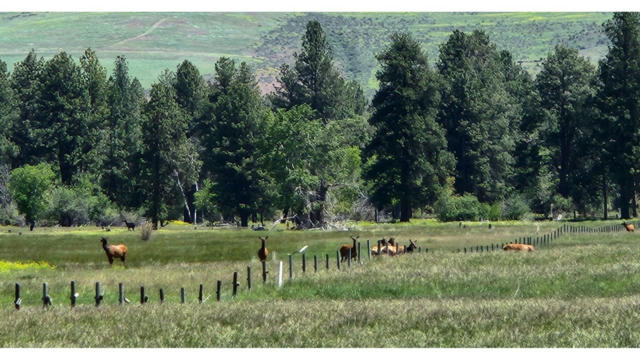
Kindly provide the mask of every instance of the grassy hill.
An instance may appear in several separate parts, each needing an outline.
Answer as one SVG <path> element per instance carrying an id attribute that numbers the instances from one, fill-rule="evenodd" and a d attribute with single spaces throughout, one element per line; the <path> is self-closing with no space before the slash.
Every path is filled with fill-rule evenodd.
<path id="1" fill-rule="evenodd" d="M 291 62 L 293 53 L 298 51 L 306 23 L 314 18 L 320 21 L 332 44 L 338 65 L 348 78 L 358 80 L 370 96 L 376 86 L 375 76 L 376 64 L 375 55 L 383 49 L 392 33 L 399 31 L 410 32 L 421 41 L 431 60 L 435 61 L 439 45 L 444 42 L 454 28 L 469 32 L 475 29 L 485 30 L 501 49 L 509 50 L 532 73 L 539 71 L 539 61 L 558 43 L 563 42 L 577 48 L 594 63 L 606 52 L 607 40 L 602 32 L 601 24 L 611 17 L 611 13 L 0 13 L 0 58 L 9 64 L 10 70 L 15 62 L 22 60 L 31 48 L 46 58 L 62 50 L 67 51 L 77 59 L 88 46 L 94 49 L 105 66 L 111 71 L 115 57 L 122 54 L 127 55 L 132 75 L 138 77 L 145 87 L 150 87 L 164 68 L 174 69 L 184 59 L 190 60 L 206 75 L 212 75 L 214 62 L 222 55 L 251 63 L 257 73 L 263 90 L 268 91 L 274 81 L 278 66 L 284 62 Z"/>

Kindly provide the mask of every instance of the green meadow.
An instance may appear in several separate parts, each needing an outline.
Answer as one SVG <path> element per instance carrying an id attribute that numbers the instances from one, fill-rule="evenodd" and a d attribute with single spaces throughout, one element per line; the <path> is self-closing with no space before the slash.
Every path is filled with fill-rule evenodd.
<path id="1" fill-rule="evenodd" d="M 0 231 L 0 346 L 5 347 L 636 347 L 640 346 L 640 237 L 625 231 L 565 234 L 548 245 L 539 245 L 536 252 L 514 253 L 500 250 L 468 253 L 457 252 L 459 248 L 510 242 L 516 238 L 549 234 L 561 225 L 553 222 L 522 222 L 486 223 L 441 223 L 430 220 L 415 220 L 410 224 L 346 223 L 346 231 L 289 231 L 278 225 L 267 231 L 216 229 L 173 224 L 154 233 L 150 241 L 141 241 L 139 232 L 116 228 L 109 232 L 93 227 L 68 229 L 42 228 L 30 233 L 24 229 L 3 227 Z M 356 261 L 337 269 L 336 250 L 352 236 L 358 236 L 364 250 L 367 240 L 395 237 L 403 245 L 413 238 L 421 248 L 421 253 L 369 258 L 363 250 L 360 265 Z M 117 260 L 110 267 L 98 239 L 107 236 L 111 244 L 124 243 L 130 248 L 126 268 Z M 257 236 L 268 236 L 267 282 L 263 283 L 257 253 L 260 243 Z M 13 308 L 14 283 L 21 283 L 23 303 L 19 312 Z M 592 221 L 572 224 L 593 228 L 609 225 L 622 229 L 618 221 Z M 42 282 L 47 282 L 54 306 L 42 309 Z M 77 282 L 78 304 L 74 309 L 69 306 L 69 281 Z M 98 308 L 94 305 L 94 282 L 100 282 L 104 299 Z M 278 263 L 284 262 L 284 287 L 276 287 Z M 118 283 L 123 283 L 128 304 L 118 305 Z M 233 272 L 238 272 L 238 295 L 231 297 Z M 140 305 L 140 287 L 144 285 L 149 302 Z M 306 272 L 302 272 L 302 255 L 296 252 L 305 245 Z M 222 281 L 220 303 L 215 298 L 216 281 Z M 289 279 L 288 254 L 293 256 L 293 276 Z M 252 289 L 247 290 L 247 267 L 251 267 Z M 200 283 L 204 289 L 204 303 L 197 301 Z M 180 290 L 184 286 L 187 304 L 180 304 Z M 165 303 L 160 305 L 158 289 L 165 290 Z M 314 269 L 313 255 L 318 258 L 318 270 Z M 330 260 L 326 270 L 326 253 Z"/>

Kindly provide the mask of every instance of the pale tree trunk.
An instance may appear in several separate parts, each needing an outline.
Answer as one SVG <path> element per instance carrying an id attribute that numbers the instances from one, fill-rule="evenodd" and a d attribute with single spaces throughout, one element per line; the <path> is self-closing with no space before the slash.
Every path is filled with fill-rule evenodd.
<path id="1" fill-rule="evenodd" d="M 185 209 L 186 210 L 190 220 L 194 218 L 191 215 L 191 211 L 189 207 L 186 195 L 180 181 L 178 173 L 176 169 L 175 170 L 174 168 L 173 173 L 176 179 L 176 183 L 178 187 L 183 198 L 184 205 Z"/>

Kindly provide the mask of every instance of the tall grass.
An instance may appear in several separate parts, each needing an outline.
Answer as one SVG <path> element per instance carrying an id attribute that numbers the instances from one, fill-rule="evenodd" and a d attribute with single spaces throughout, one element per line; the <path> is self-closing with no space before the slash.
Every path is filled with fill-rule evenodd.
<path id="1" fill-rule="evenodd" d="M 346 241 L 345 232 L 276 232 L 269 248 L 278 250 L 267 262 L 270 273 L 267 283 L 263 285 L 260 276 L 260 264 L 255 255 L 258 245 L 256 232 L 243 231 L 159 230 L 152 247 L 137 247 L 148 244 L 137 239 L 130 248 L 148 250 L 151 257 L 166 252 L 175 256 L 152 261 L 146 260 L 128 268 L 108 265 L 102 252 L 98 262 L 77 260 L 50 247 L 50 256 L 58 260 L 55 267 L 15 269 L 0 273 L 0 346 L 73 346 L 274 347 L 514 347 L 622 347 L 639 346 L 640 272 L 638 234 L 622 232 L 566 235 L 534 253 L 495 252 L 466 254 L 449 251 L 458 244 L 457 236 L 467 233 L 486 242 L 538 230 L 535 224 L 520 223 L 499 225 L 490 230 L 478 224 L 461 230 L 457 223 L 403 226 L 381 229 L 371 225 L 367 232 L 409 238 L 426 231 L 447 246 L 425 253 L 372 259 L 337 270 L 335 262 L 336 245 Z M 67 232 L 65 236 L 44 233 L 30 236 L 0 235 L 1 257 L 20 257 L 19 240 L 41 244 L 56 241 L 58 246 L 85 242 L 101 251 L 94 234 L 76 234 Z M 276 288 L 277 262 L 304 243 L 311 244 L 307 254 L 307 272 L 302 274 L 300 254 L 293 255 L 294 278 L 289 280 L 285 265 L 285 285 L 280 289 Z M 230 251 L 228 260 L 198 261 L 200 254 L 210 245 L 230 244 L 241 249 Z M 19 311 L 12 310 L 14 282 L 22 284 L 23 309 Z M 41 309 L 41 288 L 46 280 L 54 306 L 46 312 Z M 99 309 L 93 306 L 94 284 L 100 280 L 105 298 Z M 76 280 L 79 306 L 72 310 L 69 305 L 69 283 Z M 124 306 L 117 306 L 118 282 L 124 283 L 126 295 L 132 302 Z M 240 290 L 235 300 L 230 296 L 233 271 L 239 272 Z M 139 286 L 144 286 L 151 300 L 145 305 L 139 305 Z M 207 302 L 198 305 L 197 294 L 199 283 L 204 285 Z M 215 302 L 215 282 L 223 281 L 221 302 Z M 246 266 L 252 267 L 252 291 L 246 289 Z M 332 251 L 330 271 L 324 268 L 324 250 Z M 184 286 L 187 291 L 187 304 L 179 305 L 179 289 Z M 319 272 L 314 273 L 312 259 L 314 254 L 321 255 Z M 114 231 L 117 238 L 130 239 L 135 236 L 124 231 Z M 165 290 L 166 304 L 159 305 L 158 288 Z"/>

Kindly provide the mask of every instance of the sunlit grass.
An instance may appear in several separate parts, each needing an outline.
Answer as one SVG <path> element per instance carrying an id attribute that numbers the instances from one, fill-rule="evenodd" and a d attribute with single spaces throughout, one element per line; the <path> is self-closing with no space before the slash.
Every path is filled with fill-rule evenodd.
<path id="1" fill-rule="evenodd" d="M 499 251 L 459 254 L 454 248 L 470 241 L 491 243 L 518 236 L 538 236 L 558 228 L 558 223 L 540 222 L 495 223 L 490 230 L 486 223 L 441 223 L 419 220 L 407 225 L 357 223 L 349 224 L 353 231 L 286 231 L 277 226 L 272 232 L 194 228 L 173 224 L 157 232 L 149 243 L 139 240 L 138 233 L 115 228 L 110 232 L 91 229 L 67 229 L 19 235 L 4 228 L 0 237 L 0 258 L 27 258 L 24 247 L 52 260 L 49 267 L 16 269 L 0 273 L 0 346 L 201 347 L 483 347 L 574 347 L 640 347 L 639 323 L 640 291 L 639 235 L 628 232 L 568 234 L 530 254 Z M 338 271 L 335 252 L 353 234 L 359 234 L 362 240 L 370 236 L 395 236 L 399 239 L 417 238 L 423 245 L 433 239 L 431 251 L 394 257 L 369 258 L 361 253 L 362 264 L 343 264 Z M 133 255 L 127 268 L 117 262 L 110 267 L 97 239 L 103 234 L 128 244 Z M 258 236 L 269 235 L 268 279 L 264 285 L 261 276 L 261 263 L 257 260 Z M 42 311 L 42 282 L 46 282 L 54 307 Z M 14 283 L 21 283 L 22 310 L 13 310 Z M 78 307 L 70 309 L 70 283 L 76 281 Z M 284 287 L 276 287 L 278 261 L 284 261 Z M 294 251 L 308 243 L 306 272 L 302 273 L 302 256 Z M 122 282 L 129 304 L 118 306 L 118 284 Z M 95 282 L 100 282 L 104 300 L 95 308 Z M 594 228 L 603 224 L 620 225 L 617 221 L 576 223 Z M 238 296 L 232 297 L 233 272 L 238 272 Z M 144 286 L 150 302 L 140 306 L 140 286 Z M 288 253 L 293 253 L 293 279 L 288 279 Z M 198 285 L 203 284 L 205 304 L 198 304 Z M 221 302 L 216 301 L 216 281 L 222 281 Z M 252 290 L 247 289 L 247 267 L 251 267 Z M 180 305 L 180 290 L 186 289 L 186 304 Z M 165 304 L 160 305 L 159 288 L 165 291 Z M 313 255 L 318 256 L 318 272 L 313 268 Z M 325 254 L 330 254 L 329 270 L 325 268 Z"/>

